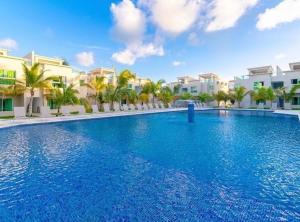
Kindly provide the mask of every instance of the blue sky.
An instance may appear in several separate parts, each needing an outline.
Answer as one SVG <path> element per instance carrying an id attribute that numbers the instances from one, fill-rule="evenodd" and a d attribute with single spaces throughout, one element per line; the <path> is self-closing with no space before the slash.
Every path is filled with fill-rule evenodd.
<path id="1" fill-rule="evenodd" d="M 300 0 L 174 0 L 170 1 L 160 0 L 115 1 L 101 0 L 53 0 L 49 1 L 29 0 L 25 1 L 15 0 L 6 1 L 2 0 L 0 4 L 1 11 L 0 18 L 0 47 L 8 47 L 13 55 L 22 56 L 32 50 L 42 55 L 62 57 L 67 59 L 73 66 L 86 70 L 102 66 L 108 67 L 115 66 L 119 71 L 127 67 L 139 75 L 157 80 L 161 78 L 172 81 L 181 75 L 196 75 L 203 72 L 213 72 L 229 79 L 235 76 L 239 76 L 247 73 L 246 68 L 265 65 L 279 65 L 286 70 L 289 62 L 300 61 Z"/>

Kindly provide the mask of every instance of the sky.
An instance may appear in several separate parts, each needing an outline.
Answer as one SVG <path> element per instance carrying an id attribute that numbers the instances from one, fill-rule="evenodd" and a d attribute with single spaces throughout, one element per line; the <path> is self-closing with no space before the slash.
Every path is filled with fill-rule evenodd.
<path id="1" fill-rule="evenodd" d="M 118 71 L 129 69 L 139 76 L 158 80 L 175 81 L 178 76 L 188 75 L 195 76 L 207 72 L 213 72 L 227 79 L 247 74 L 247 68 L 268 65 L 279 65 L 283 70 L 288 70 L 288 63 L 300 61 L 300 0 L 117 0 L 113 1 L 105 0 L 53 0 L 49 1 L 31 0 L 0 0 L 0 48 L 6 48 L 10 50 L 10 54 L 17 56 L 23 56 L 32 50 L 41 55 L 65 58 L 71 65 L 81 70 L 88 71 L 97 67 L 115 67 Z"/>

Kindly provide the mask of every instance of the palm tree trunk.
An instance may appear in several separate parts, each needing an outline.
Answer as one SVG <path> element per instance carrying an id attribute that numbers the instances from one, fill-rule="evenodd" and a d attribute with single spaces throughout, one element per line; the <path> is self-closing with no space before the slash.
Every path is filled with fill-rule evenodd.
<path id="1" fill-rule="evenodd" d="M 28 106 L 28 116 L 32 117 L 30 116 L 32 116 L 33 106 L 33 100 L 34 92 L 32 89 L 31 91 L 30 94 L 31 92 L 30 100 Z"/>

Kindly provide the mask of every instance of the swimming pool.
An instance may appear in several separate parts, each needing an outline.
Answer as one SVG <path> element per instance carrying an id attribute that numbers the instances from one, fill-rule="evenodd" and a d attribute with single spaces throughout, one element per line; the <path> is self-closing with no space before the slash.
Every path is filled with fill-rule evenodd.
<path id="1" fill-rule="evenodd" d="M 300 126 L 298 118 L 271 114 L 267 112 L 247 111 L 224 111 L 205 111 L 196 113 L 194 124 L 187 124 L 187 112 L 178 112 L 82 121 L 16 127 L 0 130 L 0 221 L 186 221 L 276 221 L 283 220 L 296 221 L 300 219 Z"/>

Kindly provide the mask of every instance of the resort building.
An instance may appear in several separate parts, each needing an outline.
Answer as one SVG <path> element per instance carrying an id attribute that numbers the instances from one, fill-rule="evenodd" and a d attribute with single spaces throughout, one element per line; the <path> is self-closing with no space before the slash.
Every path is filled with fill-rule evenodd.
<path id="1" fill-rule="evenodd" d="M 140 93 L 142 89 L 142 87 L 147 83 L 151 81 L 148 79 L 137 76 L 136 75 L 135 79 L 131 79 L 129 82 L 128 87 L 129 88 L 136 91 L 138 93 Z"/>
<path id="2" fill-rule="evenodd" d="M 0 49 L 0 87 L 3 88 L 11 86 L 15 84 L 17 80 L 22 81 L 24 80 L 23 71 L 23 65 L 27 61 L 23 58 L 12 56 L 9 55 L 8 50 Z M 0 105 L 0 116 L 10 116 L 14 115 L 14 109 L 17 116 L 19 115 L 21 116 L 25 115 L 24 104 L 24 95 L 16 96 L 9 95 L 5 95 L 4 92 L 1 92 Z"/>
<path id="3" fill-rule="evenodd" d="M 196 78 L 188 76 L 178 77 L 176 82 L 169 83 L 168 86 L 173 90 L 174 90 L 176 94 L 189 93 L 195 96 L 199 94 L 200 93 L 205 93 L 214 94 L 218 92 L 218 91 L 222 91 L 227 92 L 228 90 L 228 81 L 224 79 L 223 79 L 216 74 L 212 73 L 204 73 L 206 74 L 201 74 Z"/>
<path id="4" fill-rule="evenodd" d="M 104 81 L 106 84 L 111 83 L 109 84 L 115 85 L 117 80 L 117 76 L 115 68 L 108 68 L 100 67 L 102 68 L 97 68 L 92 70 L 89 72 L 89 76 L 90 80 L 91 80 L 97 77 L 104 77 Z"/>
<path id="5" fill-rule="evenodd" d="M 252 68 L 248 68 L 248 74 L 241 77 L 234 77 L 234 86 L 237 87 L 243 86 L 249 91 L 257 90 L 261 87 L 267 87 L 265 88 L 271 87 L 275 90 L 279 88 L 284 87 L 288 91 L 295 85 L 300 83 L 300 62 L 295 63 L 289 63 L 290 70 L 286 71 L 283 71 L 277 66 L 275 71 L 272 66 L 268 66 Z M 277 97 L 276 101 L 278 109 L 283 107 L 288 108 L 300 108 L 300 90 L 298 90 L 295 97 L 292 100 L 290 106 L 287 104 L 284 104 L 284 99 L 281 97 Z M 241 104 L 244 107 L 255 107 L 258 105 L 257 102 L 252 100 L 249 93 L 244 99 Z M 271 102 L 267 102 L 266 105 L 271 108 Z"/>

